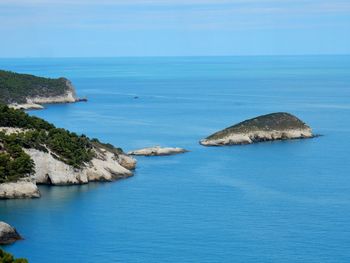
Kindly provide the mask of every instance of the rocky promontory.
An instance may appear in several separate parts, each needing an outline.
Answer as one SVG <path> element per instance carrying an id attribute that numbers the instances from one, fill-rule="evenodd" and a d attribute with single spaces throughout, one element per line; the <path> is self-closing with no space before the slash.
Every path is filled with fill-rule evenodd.
<path id="1" fill-rule="evenodd" d="M 20 109 L 24 110 L 31 109 L 44 109 L 43 104 L 47 104 L 68 103 L 72 103 L 77 102 L 82 100 L 76 96 L 76 92 L 75 89 L 72 84 L 68 79 L 62 78 L 61 79 L 66 87 L 63 91 L 62 89 L 62 94 L 49 94 L 45 95 L 45 93 L 40 95 L 26 97 L 24 103 L 17 103 L 17 102 L 9 104 L 9 106 L 15 109 Z"/>
<path id="2" fill-rule="evenodd" d="M 296 139 L 310 138 L 314 137 L 311 128 L 298 118 L 291 114 L 282 112 L 278 112 L 260 116 L 244 121 L 220 131 L 215 133 L 200 141 L 200 145 L 209 146 L 236 145 L 248 144 L 265 141 Z"/>
<path id="3" fill-rule="evenodd" d="M 15 228 L 4 222 L 0 221 L 0 245 L 5 245 L 13 243 L 18 240 L 21 240 L 22 238 L 16 230 Z"/>
<path id="4" fill-rule="evenodd" d="M 158 156 L 171 155 L 183 153 L 188 152 L 186 149 L 175 147 L 167 147 L 153 146 L 155 147 L 150 147 L 132 151 L 128 152 L 129 155 L 148 156 Z"/>
<path id="5" fill-rule="evenodd" d="M 4 105 L 0 105 L 0 199 L 23 198 L 28 198 L 41 197 L 37 185 L 38 184 L 57 185 L 64 185 L 85 184 L 94 181 L 112 181 L 132 176 L 136 165 L 136 160 L 111 144 L 101 142 L 97 139 L 91 139 L 85 136 L 70 132 L 64 129 L 57 128 L 53 125 L 39 118 L 30 116 L 26 113 L 18 110 L 12 109 Z"/>
<path id="6" fill-rule="evenodd" d="M 86 99 L 79 99 L 76 95 L 75 89 L 70 80 L 62 77 L 60 78 L 48 78 L 40 77 L 28 74 L 23 74 L 7 71 L 0 70 L 0 102 L 6 104 L 15 109 L 43 109 L 43 104 L 62 103 L 71 103 L 79 101 L 86 101 Z"/>

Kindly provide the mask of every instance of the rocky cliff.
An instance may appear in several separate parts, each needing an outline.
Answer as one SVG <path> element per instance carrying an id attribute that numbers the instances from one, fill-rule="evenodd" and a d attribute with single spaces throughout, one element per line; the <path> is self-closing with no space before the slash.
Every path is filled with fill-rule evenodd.
<path id="1" fill-rule="evenodd" d="M 75 168 L 53 157 L 52 153 L 40 151 L 36 149 L 24 149 L 25 152 L 31 157 L 35 164 L 35 172 L 30 178 L 14 182 L 4 183 L 0 184 L 0 199 L 29 198 L 35 198 L 40 197 L 40 193 L 36 184 L 57 185 L 64 185 L 85 184 L 94 181 L 112 181 L 133 176 L 133 170 L 136 166 L 136 160 L 128 155 L 122 153 L 117 155 L 104 149 L 94 149 L 96 154 L 94 158 L 82 168 L 80 169 Z"/>
<path id="2" fill-rule="evenodd" d="M 115 154 L 104 149 L 94 149 L 96 157 L 95 157 L 81 169 L 75 168 L 53 157 L 53 156 L 50 152 L 46 153 L 35 149 L 25 149 L 25 152 L 31 157 L 35 164 L 35 173 L 33 177 L 35 182 L 39 184 L 61 185 L 84 184 L 93 181 L 111 181 L 132 176 L 133 174 L 132 170 L 136 167 L 136 160 L 124 154 L 115 155 Z M 123 158 L 123 162 L 119 161 Z"/>

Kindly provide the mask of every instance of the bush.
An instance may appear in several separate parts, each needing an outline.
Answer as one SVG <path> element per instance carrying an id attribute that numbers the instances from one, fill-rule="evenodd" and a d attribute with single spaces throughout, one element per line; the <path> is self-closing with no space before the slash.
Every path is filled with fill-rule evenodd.
<path id="1" fill-rule="evenodd" d="M 0 248 L 0 263 L 28 263 L 28 260 L 26 259 L 21 258 L 17 259 L 14 259 L 13 255 L 10 255 L 12 254 L 6 252 Z"/>

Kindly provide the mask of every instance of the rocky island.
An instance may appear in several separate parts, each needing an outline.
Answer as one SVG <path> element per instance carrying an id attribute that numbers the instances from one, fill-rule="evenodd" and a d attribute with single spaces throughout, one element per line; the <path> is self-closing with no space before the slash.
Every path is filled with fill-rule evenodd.
<path id="1" fill-rule="evenodd" d="M 18 240 L 21 240 L 22 238 L 16 230 L 15 228 L 4 222 L 0 221 L 0 245 L 4 245 L 13 243 Z M 1 260 L 0 262 L 2 262 Z"/>
<path id="2" fill-rule="evenodd" d="M 296 139 L 310 138 L 314 137 L 311 128 L 299 119 L 291 114 L 282 112 L 278 112 L 260 116 L 244 121 L 220 131 L 215 133 L 200 141 L 200 145 L 209 146 L 236 145 L 248 144 L 265 141 Z"/>
<path id="3" fill-rule="evenodd" d="M 123 152 L 121 148 L 116 148 L 112 145 L 103 143 L 96 139 L 91 139 L 84 135 L 78 135 L 63 129 L 57 128 L 53 125 L 39 118 L 30 116 L 26 113 L 0 104 L 0 199 L 17 198 L 35 198 L 41 196 L 36 184 L 61 185 L 84 184 L 93 181 L 111 181 L 128 177 L 133 175 L 132 171 L 136 165 L 136 160 Z"/>
<path id="4" fill-rule="evenodd" d="M 84 101 L 87 99 L 81 99 L 77 98 L 75 90 L 71 82 L 65 78 L 56 78 L 58 79 L 39 77 L 32 75 L 15 73 L 13 72 L 0 70 L 0 103 L 6 104 L 16 109 L 41 109 L 43 108 L 42 104 L 57 103 L 71 103 L 79 101 Z"/>
<path id="5" fill-rule="evenodd" d="M 188 152 L 186 149 L 175 147 L 167 147 L 153 146 L 155 147 L 150 147 L 132 151 L 128 152 L 129 155 L 146 156 L 161 156 L 178 154 Z"/>

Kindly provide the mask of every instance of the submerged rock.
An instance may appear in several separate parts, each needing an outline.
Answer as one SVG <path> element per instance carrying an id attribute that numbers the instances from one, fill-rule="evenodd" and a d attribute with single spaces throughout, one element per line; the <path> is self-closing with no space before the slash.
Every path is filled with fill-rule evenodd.
<path id="1" fill-rule="evenodd" d="M 279 113 L 275 113 L 259 116 L 255 118 L 244 121 L 225 129 L 215 133 L 206 138 L 201 140 L 200 144 L 207 146 L 233 145 L 248 144 L 264 141 L 310 138 L 314 137 L 311 128 L 299 119 L 291 114 L 281 112 Z"/>
<path id="2" fill-rule="evenodd" d="M 38 198 L 40 197 L 40 193 L 38 188 L 35 182 L 25 181 L 17 181 L 19 182 L 14 182 L 4 183 L 0 184 L 0 199 L 11 199 L 30 198 Z"/>
<path id="3" fill-rule="evenodd" d="M 18 233 L 15 228 L 4 222 L 0 221 L 0 245 L 3 245 L 10 244 L 18 240 L 21 240 L 22 238 Z"/>
<path id="4" fill-rule="evenodd" d="M 171 155 L 183 153 L 188 152 L 188 151 L 182 148 L 174 147 L 165 147 L 155 146 L 153 147 L 145 148 L 133 151 L 128 152 L 128 154 L 132 155 L 145 156 L 158 156 Z"/>

